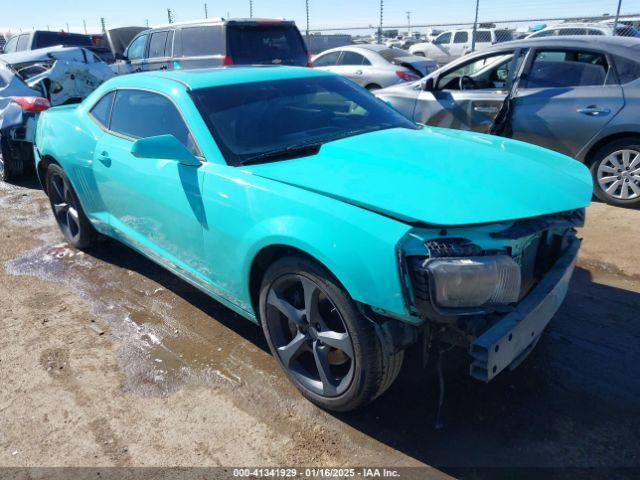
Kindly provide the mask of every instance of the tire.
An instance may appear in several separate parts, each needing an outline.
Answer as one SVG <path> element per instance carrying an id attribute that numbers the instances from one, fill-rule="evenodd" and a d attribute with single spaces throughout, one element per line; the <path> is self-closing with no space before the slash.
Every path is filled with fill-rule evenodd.
<path id="1" fill-rule="evenodd" d="M 365 87 L 365 88 L 370 91 L 373 91 L 378 90 L 382 88 L 380 85 L 374 84 L 370 84 Z"/>
<path id="2" fill-rule="evenodd" d="M 11 155 L 8 138 L 0 135 L 0 180 L 6 182 L 12 182 L 20 178 L 24 172 L 24 168 L 22 159 Z"/>
<path id="3" fill-rule="evenodd" d="M 360 313 L 355 303 L 327 270 L 318 264 L 304 257 L 292 256 L 279 259 L 267 269 L 262 281 L 259 298 L 259 308 L 261 324 L 270 349 L 277 362 L 302 395 L 321 408 L 337 412 L 345 412 L 360 408 L 379 396 L 393 383 L 401 368 L 404 352 L 393 355 L 386 355 L 376 333 L 374 324 Z"/>
<path id="4" fill-rule="evenodd" d="M 589 166 L 593 179 L 595 196 L 600 200 L 612 205 L 624 207 L 635 207 L 640 206 L 640 137 L 630 137 L 613 141 L 600 148 L 593 157 Z"/>
<path id="5" fill-rule="evenodd" d="M 45 179 L 46 192 L 49 197 L 52 210 L 57 223 L 67 242 L 75 248 L 82 249 L 89 247 L 98 239 L 98 234 L 86 216 L 75 192 L 62 168 L 56 164 L 51 164 L 47 169 Z"/>

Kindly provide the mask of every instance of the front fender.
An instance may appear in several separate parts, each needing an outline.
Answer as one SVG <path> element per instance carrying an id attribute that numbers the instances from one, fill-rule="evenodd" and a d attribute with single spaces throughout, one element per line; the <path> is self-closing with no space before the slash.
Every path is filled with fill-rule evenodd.
<path id="1" fill-rule="evenodd" d="M 249 281 L 251 269 L 256 258 L 263 249 L 274 246 L 282 246 L 291 247 L 302 251 L 314 258 L 328 269 L 344 287 L 354 300 L 381 309 L 398 316 L 406 316 L 407 314 L 401 287 L 396 255 L 396 244 L 408 228 L 397 222 L 397 232 L 391 233 L 384 239 L 352 224 L 337 225 L 331 226 L 312 217 L 292 216 L 279 216 L 267 219 L 257 224 L 247 232 L 244 241 L 249 246 L 242 267 L 242 276 L 246 278 L 244 296 L 249 297 Z"/>

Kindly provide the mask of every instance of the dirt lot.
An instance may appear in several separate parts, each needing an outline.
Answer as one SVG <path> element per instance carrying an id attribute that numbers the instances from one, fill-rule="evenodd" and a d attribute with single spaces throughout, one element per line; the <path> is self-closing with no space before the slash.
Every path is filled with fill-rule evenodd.
<path id="1" fill-rule="evenodd" d="M 0 466 L 220 466 L 269 465 L 434 466 L 423 472 L 433 479 L 451 475 L 485 479 L 496 472 L 482 468 L 545 467 L 596 467 L 604 478 L 615 468 L 619 478 L 640 475 L 640 261 L 636 250 L 640 236 L 640 211 L 616 209 L 598 203 L 590 207 L 583 251 L 567 301 L 530 358 L 514 372 L 505 373 L 487 386 L 468 378 L 464 355 L 447 354 L 444 430 L 434 430 L 437 384 L 432 370 L 421 370 L 417 355 L 411 353 L 398 381 L 383 397 L 362 412 L 349 415 L 330 415 L 305 402 L 279 373 L 257 328 L 122 245 L 109 242 L 86 254 L 66 248 L 54 224 L 44 194 L 31 185 L 0 186 L 0 196 Z"/>

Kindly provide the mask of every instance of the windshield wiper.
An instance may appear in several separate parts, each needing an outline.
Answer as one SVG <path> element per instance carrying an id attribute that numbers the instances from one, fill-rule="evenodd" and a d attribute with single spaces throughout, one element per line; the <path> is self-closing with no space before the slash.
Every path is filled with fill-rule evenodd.
<path id="1" fill-rule="evenodd" d="M 313 155 L 318 153 L 323 143 L 311 143 L 309 144 L 298 144 L 287 147 L 283 149 L 274 150 L 266 152 L 245 158 L 240 163 L 240 165 L 246 165 L 264 162 L 270 160 L 284 160 Z"/>
<path id="2" fill-rule="evenodd" d="M 332 136 L 326 137 L 319 140 L 315 139 L 306 143 L 300 143 L 281 149 L 274 150 L 248 157 L 239 162 L 240 165 L 244 165 L 260 163 L 270 160 L 284 160 L 314 155 L 318 153 L 322 145 L 344 138 L 371 132 L 394 128 L 392 124 L 384 124 L 374 128 L 356 129 L 341 132 Z"/>

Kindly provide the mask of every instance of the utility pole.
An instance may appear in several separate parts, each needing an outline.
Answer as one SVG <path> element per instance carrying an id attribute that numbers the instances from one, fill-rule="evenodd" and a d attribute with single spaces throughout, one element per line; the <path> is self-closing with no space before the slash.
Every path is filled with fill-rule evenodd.
<path id="1" fill-rule="evenodd" d="M 149 20 L 147 19 L 145 19 L 145 23 L 147 28 L 149 28 Z"/>
<path id="2" fill-rule="evenodd" d="M 253 18 L 253 0 L 249 0 L 249 8 L 250 18 Z"/>
<path id="3" fill-rule="evenodd" d="M 621 8 L 622 0 L 618 0 L 618 5 L 616 15 L 614 22 L 613 33 L 614 36 L 617 35 L 617 25 L 618 25 Z"/>
<path id="4" fill-rule="evenodd" d="M 408 36 L 411 36 L 411 11 L 406 11 L 407 20 L 408 24 Z"/>
<path id="5" fill-rule="evenodd" d="M 476 35 L 478 18 L 479 10 L 479 1 L 481 0 L 476 0 L 475 20 L 474 21 L 472 36 L 472 46 L 471 51 L 473 52 L 475 51 Z"/>
<path id="6" fill-rule="evenodd" d="M 106 33 L 106 25 L 105 18 L 103 17 L 101 17 L 100 21 L 103 34 L 104 33 Z"/>
<path id="7" fill-rule="evenodd" d="M 70 24 L 66 23 L 67 31 L 68 34 L 70 31 L 69 25 Z"/>
<path id="8" fill-rule="evenodd" d="M 205 19 L 208 19 L 208 8 L 207 3 L 204 3 L 204 9 Z"/>
<path id="9" fill-rule="evenodd" d="M 85 36 L 87 34 L 87 30 L 86 21 L 84 18 L 83 21 L 84 32 Z"/>
<path id="10" fill-rule="evenodd" d="M 306 37 L 307 45 L 308 47 L 309 37 L 310 20 L 309 7 L 309 0 L 306 0 Z"/>
<path id="11" fill-rule="evenodd" d="M 380 11 L 379 13 L 380 15 L 377 39 L 377 43 L 380 44 L 382 43 L 382 34 L 383 22 L 383 18 L 384 0 L 380 0 Z"/>
<path id="12" fill-rule="evenodd" d="M 167 12 L 168 22 L 170 24 L 174 23 L 174 18 L 173 13 L 171 9 L 172 8 L 167 8 Z"/>

